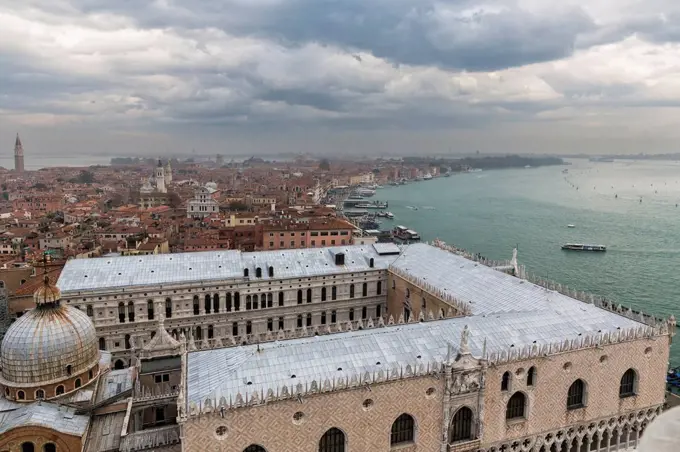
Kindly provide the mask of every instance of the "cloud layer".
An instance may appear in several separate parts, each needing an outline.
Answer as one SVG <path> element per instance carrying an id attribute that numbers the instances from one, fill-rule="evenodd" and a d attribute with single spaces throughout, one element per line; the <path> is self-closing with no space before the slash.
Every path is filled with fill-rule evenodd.
<path id="1" fill-rule="evenodd" d="M 279 151 L 416 153 L 452 150 L 638 152 L 669 151 L 678 137 L 676 122 L 680 117 L 680 5 L 670 0 L 568 0 L 554 4 L 540 0 L 205 0 L 197 3 L 175 0 L 134 1 L 130 0 L 25 0 L 21 2 L 0 1 L 0 142 L 9 144 L 16 129 L 39 147 L 51 146 L 59 152 L 105 153 L 184 152 L 197 147 L 206 153 L 273 152 Z"/>

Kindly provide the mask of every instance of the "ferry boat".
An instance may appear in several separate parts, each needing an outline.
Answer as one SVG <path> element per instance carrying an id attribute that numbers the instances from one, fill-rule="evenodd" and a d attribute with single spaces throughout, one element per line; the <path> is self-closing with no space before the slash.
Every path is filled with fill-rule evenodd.
<path id="1" fill-rule="evenodd" d="M 394 237 L 402 241 L 408 242 L 419 241 L 420 237 L 417 232 L 406 227 L 401 225 L 397 225 L 393 230 L 392 233 Z"/>
<path id="2" fill-rule="evenodd" d="M 578 244 L 568 243 L 561 246 L 561 250 L 580 251 L 602 252 L 606 252 L 606 246 L 602 245 L 582 244 Z"/>
<path id="3" fill-rule="evenodd" d="M 374 201 L 373 202 L 367 203 L 366 202 L 360 203 L 355 206 L 356 208 L 371 209 L 384 209 L 388 207 L 388 202 Z"/>
<path id="4" fill-rule="evenodd" d="M 388 211 L 383 211 L 376 213 L 377 218 L 378 217 L 392 219 L 394 218 L 394 214 Z"/>
<path id="5" fill-rule="evenodd" d="M 370 197 L 374 195 L 375 194 L 375 190 L 367 188 L 358 188 L 356 191 L 356 192 L 359 196 L 366 197 Z"/>

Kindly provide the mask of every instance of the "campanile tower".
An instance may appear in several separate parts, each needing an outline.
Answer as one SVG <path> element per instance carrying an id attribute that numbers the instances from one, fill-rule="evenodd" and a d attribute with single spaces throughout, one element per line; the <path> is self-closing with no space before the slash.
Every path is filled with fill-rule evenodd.
<path id="1" fill-rule="evenodd" d="M 15 171 L 19 173 L 24 173 L 24 156 L 22 144 L 18 133 L 17 133 L 14 150 L 14 157 Z"/>

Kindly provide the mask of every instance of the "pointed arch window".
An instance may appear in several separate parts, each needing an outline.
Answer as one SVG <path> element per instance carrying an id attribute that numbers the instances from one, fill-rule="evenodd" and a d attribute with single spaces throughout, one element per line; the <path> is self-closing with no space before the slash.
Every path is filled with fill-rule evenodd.
<path id="1" fill-rule="evenodd" d="M 194 315 L 198 315 L 200 311 L 200 306 L 198 294 L 193 297 L 193 313 Z"/>
<path id="2" fill-rule="evenodd" d="M 349 289 L 349 296 L 350 298 L 354 298 L 355 291 L 354 290 L 354 284 L 350 284 Z"/>
<path id="3" fill-rule="evenodd" d="M 321 290 L 321 301 L 326 301 L 327 295 L 326 287 L 322 287 Z"/>
<path id="4" fill-rule="evenodd" d="M 332 428 L 324 433 L 319 442 L 319 452 L 345 452 L 345 445 L 346 441 L 344 432 L 336 428 Z"/>
<path id="5" fill-rule="evenodd" d="M 253 302 L 252 309 L 258 309 L 258 296 L 259 295 L 255 294 L 253 296 Z"/>
<path id="6" fill-rule="evenodd" d="M 232 308 L 232 296 L 230 292 L 226 294 L 226 300 L 225 302 L 226 306 L 226 310 L 227 312 L 231 312 Z"/>
<path id="7" fill-rule="evenodd" d="M 392 425 L 391 432 L 391 444 L 392 446 L 405 443 L 413 442 L 415 434 L 415 423 L 413 418 L 411 415 L 404 413 L 397 418 Z"/>
<path id="8" fill-rule="evenodd" d="M 262 276 L 262 269 L 259 267 L 257 267 L 256 270 L 256 276 L 257 278 L 261 278 Z"/>
<path id="9" fill-rule="evenodd" d="M 337 290 L 336 286 L 332 286 L 331 291 L 331 300 L 336 300 L 337 298 Z"/>
<path id="10" fill-rule="evenodd" d="M 536 369 L 533 365 L 528 371 L 527 374 L 527 386 L 533 386 L 535 385 L 536 375 Z"/>
<path id="11" fill-rule="evenodd" d="M 129 322 L 134 322 L 135 317 L 134 304 L 131 300 L 128 304 L 128 318 Z"/>
<path id="12" fill-rule="evenodd" d="M 246 307 L 245 305 L 246 310 L 251 310 L 252 306 L 252 299 L 251 295 L 247 295 L 246 298 Z"/>
<path id="13" fill-rule="evenodd" d="M 525 414 L 526 396 L 521 392 L 517 392 L 509 399 L 506 409 L 506 419 L 510 420 L 511 419 L 523 418 Z"/>
<path id="14" fill-rule="evenodd" d="M 267 307 L 269 308 L 273 307 L 273 295 L 270 291 L 268 294 L 267 292 Z"/>
<path id="15" fill-rule="evenodd" d="M 172 316 L 172 303 L 170 299 L 168 298 L 165 303 L 165 317 L 167 318 L 171 318 Z"/>
<path id="16" fill-rule="evenodd" d="M 473 414 L 471 409 L 467 407 L 462 407 L 457 411 L 452 420 L 450 434 L 450 442 L 452 443 L 460 441 L 465 441 L 473 439 L 472 436 L 472 426 Z"/>
<path id="17" fill-rule="evenodd" d="M 211 312 L 211 298 L 210 294 L 206 294 L 204 298 L 204 311 L 206 314 L 210 314 Z"/>
<path id="18" fill-rule="evenodd" d="M 123 302 L 119 302 L 118 307 L 119 322 L 121 323 L 125 323 L 125 305 Z"/>
<path id="19" fill-rule="evenodd" d="M 584 406 L 585 398 L 585 384 L 582 379 L 577 379 L 570 387 L 568 391 L 567 398 L 567 409 L 571 410 L 581 408 Z"/>
<path id="20" fill-rule="evenodd" d="M 106 343 L 105 338 L 101 337 L 99 339 L 99 350 L 106 350 Z"/>
<path id="21" fill-rule="evenodd" d="M 637 372 L 633 369 L 628 369 L 623 375 L 620 381 L 619 397 L 622 398 L 630 397 L 636 395 Z"/>
<path id="22" fill-rule="evenodd" d="M 149 320 L 153 320 L 154 318 L 154 307 L 153 302 L 152 300 L 148 300 L 147 303 L 147 319 Z M 168 300 L 169 299 L 166 299 L 166 303 Z"/>
<path id="23" fill-rule="evenodd" d="M 297 293 L 297 304 L 302 304 L 303 302 L 303 295 L 302 290 L 298 290 Z"/>
<path id="24" fill-rule="evenodd" d="M 310 288 L 309 287 L 306 291 L 306 301 L 307 303 L 311 303 L 312 301 L 312 289 Z"/>
<path id="25" fill-rule="evenodd" d="M 262 446 L 256 445 L 255 446 L 254 444 L 247 447 L 242 451 L 244 452 L 267 452 Z"/>
<path id="26" fill-rule="evenodd" d="M 219 313 L 220 309 L 220 298 L 219 294 L 214 294 L 213 297 L 213 312 L 215 313 Z"/>
<path id="27" fill-rule="evenodd" d="M 376 291 L 377 295 L 381 295 L 382 293 L 382 281 L 377 281 L 376 287 Z"/>
<path id="28" fill-rule="evenodd" d="M 511 376 L 509 371 L 506 371 L 503 375 L 502 377 L 501 388 L 502 391 L 508 391 L 509 389 Z"/>
<path id="29" fill-rule="evenodd" d="M 234 309 L 235 311 L 239 311 L 240 309 L 240 294 L 239 292 L 235 292 L 234 295 Z"/>
<path id="30" fill-rule="evenodd" d="M 362 285 L 362 295 L 363 297 L 367 297 L 367 284 L 365 281 Z"/>

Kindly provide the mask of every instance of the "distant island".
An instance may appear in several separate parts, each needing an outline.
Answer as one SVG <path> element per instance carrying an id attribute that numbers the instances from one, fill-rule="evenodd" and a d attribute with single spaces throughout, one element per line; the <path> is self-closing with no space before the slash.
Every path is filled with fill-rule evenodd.
<path id="1" fill-rule="evenodd" d="M 500 169 L 532 167 L 562 165 L 566 164 L 562 158 L 547 156 L 539 156 L 533 157 L 514 155 L 506 155 L 504 156 L 466 157 L 462 158 L 439 158 L 417 157 L 406 157 L 402 159 L 403 163 L 416 165 L 423 164 L 428 164 L 432 166 L 446 167 L 450 167 L 452 171 L 460 171 L 467 168 L 484 169 Z"/>

